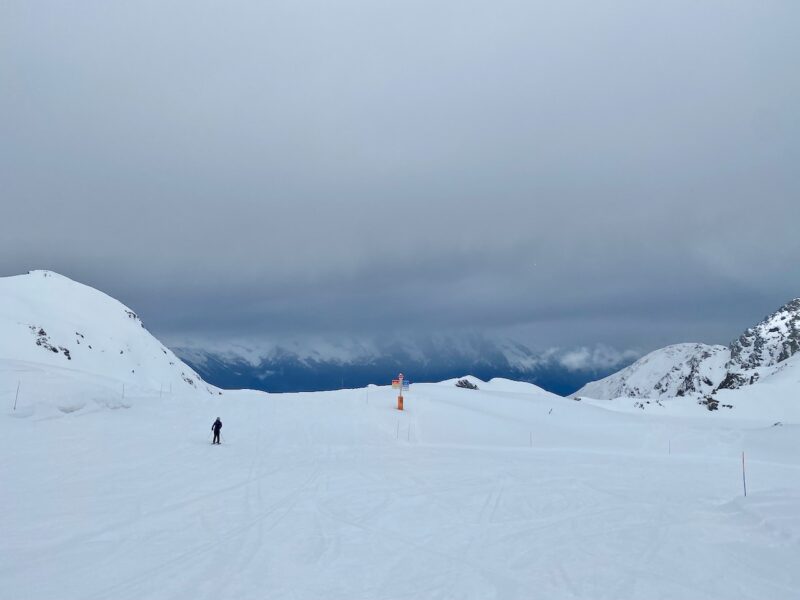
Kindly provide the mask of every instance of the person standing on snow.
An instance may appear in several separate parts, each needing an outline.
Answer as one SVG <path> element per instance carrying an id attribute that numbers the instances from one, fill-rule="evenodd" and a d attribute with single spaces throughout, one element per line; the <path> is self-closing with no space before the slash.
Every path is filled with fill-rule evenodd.
<path id="1" fill-rule="evenodd" d="M 213 441 L 212 444 L 220 444 L 220 431 L 222 427 L 222 423 L 219 417 L 217 417 L 211 428 L 214 433 Z"/>

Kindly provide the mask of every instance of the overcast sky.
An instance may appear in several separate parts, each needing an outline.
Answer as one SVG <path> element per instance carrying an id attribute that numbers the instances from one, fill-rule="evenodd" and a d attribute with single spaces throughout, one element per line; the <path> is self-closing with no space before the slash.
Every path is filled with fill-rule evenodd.
<path id="1" fill-rule="evenodd" d="M 399 329 L 424 332 L 466 329 L 515 337 L 538 348 L 603 345 L 644 350 L 679 341 L 726 342 L 740 330 L 800 293 L 800 3 L 766 1 L 393 1 L 60 1 L 0 0 L 0 275 L 46 267 L 102 289 L 136 309 L 153 332 L 168 339 L 298 336 L 312 334 L 369 336 Z"/>

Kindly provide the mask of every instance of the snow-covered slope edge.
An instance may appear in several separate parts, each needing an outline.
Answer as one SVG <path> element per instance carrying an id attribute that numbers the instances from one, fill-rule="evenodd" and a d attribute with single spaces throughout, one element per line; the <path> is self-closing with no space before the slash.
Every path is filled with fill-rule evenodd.
<path id="1" fill-rule="evenodd" d="M 753 327 L 749 328 L 727 347 L 702 344 L 680 344 L 666 347 L 650 353 L 624 369 L 603 379 L 589 383 L 576 392 L 573 396 L 606 399 L 623 397 L 642 398 L 677 397 L 688 395 L 708 395 L 724 389 L 735 389 L 751 385 L 772 374 L 791 357 L 800 351 L 800 298 L 791 301 Z"/>
<path id="2" fill-rule="evenodd" d="M 219 394 L 219 390 L 205 383 L 197 374 L 147 331 L 138 316 L 129 308 L 104 293 L 49 271 L 33 271 L 25 275 L 0 278 L 0 393 L 6 401 L 11 392 L 18 408 L 8 407 L 16 414 L 26 415 L 47 407 L 69 412 L 98 404 L 115 407 L 125 406 L 125 397 L 137 394 Z"/>

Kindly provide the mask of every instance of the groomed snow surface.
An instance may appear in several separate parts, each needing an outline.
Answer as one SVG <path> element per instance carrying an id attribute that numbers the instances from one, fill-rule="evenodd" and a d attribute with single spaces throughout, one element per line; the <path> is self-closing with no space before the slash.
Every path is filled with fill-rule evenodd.
<path id="1" fill-rule="evenodd" d="M 795 421 L 773 426 L 773 415 L 746 410 L 747 419 L 736 419 L 736 410 L 642 410 L 604 401 L 574 401 L 551 395 L 531 385 L 495 380 L 475 391 L 455 388 L 452 382 L 412 385 L 403 414 L 395 410 L 395 392 L 386 387 L 319 393 L 274 395 L 245 391 L 212 395 L 183 385 L 178 393 L 139 390 L 123 399 L 118 388 L 91 375 L 37 369 L 29 363 L 7 361 L 0 364 L 0 432 L 4 446 L 0 462 L 0 597 L 29 600 L 220 599 L 644 599 L 800 599 L 800 428 Z M 223 418 L 223 445 L 210 445 L 210 425 L 216 416 Z M 741 450 L 746 451 L 748 496 L 742 494 Z M 17 381 L 22 380 L 17 410 L 12 410 Z"/>

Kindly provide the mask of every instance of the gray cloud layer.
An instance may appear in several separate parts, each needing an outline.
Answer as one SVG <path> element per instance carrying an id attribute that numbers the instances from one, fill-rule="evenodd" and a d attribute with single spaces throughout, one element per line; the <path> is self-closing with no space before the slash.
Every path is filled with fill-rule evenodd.
<path id="1" fill-rule="evenodd" d="M 726 341 L 742 327 L 800 292 L 800 238 L 797 234 L 800 151 L 800 46 L 796 34 L 800 5 L 795 2 L 316 2 L 38 2 L 27 0 L 0 5 L 0 195 L 0 271 L 6 274 L 47 267 L 104 289 L 137 309 L 157 334 L 202 336 L 373 333 L 402 328 L 425 330 L 469 328 L 515 335 L 540 346 L 601 343 L 646 348 L 682 340 Z"/>

